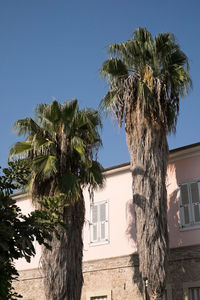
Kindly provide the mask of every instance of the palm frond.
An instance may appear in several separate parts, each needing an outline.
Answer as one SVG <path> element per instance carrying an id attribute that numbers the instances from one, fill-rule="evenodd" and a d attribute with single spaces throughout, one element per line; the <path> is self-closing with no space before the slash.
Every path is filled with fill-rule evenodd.
<path id="1" fill-rule="evenodd" d="M 100 72 L 103 78 L 109 77 L 113 77 L 112 78 L 121 76 L 128 75 L 128 73 L 127 69 L 125 65 L 120 59 L 116 58 L 111 58 L 107 60 L 103 63 L 103 64 Z"/>
<path id="2" fill-rule="evenodd" d="M 131 70 L 132 60 L 132 56 L 130 52 L 131 49 L 132 51 L 132 46 L 133 42 L 134 41 L 130 40 L 123 43 L 117 44 L 113 44 L 109 45 L 108 49 L 108 53 L 112 55 L 110 56 L 115 56 L 113 57 L 120 59 L 125 65 L 127 69 L 128 66 L 128 71 L 134 71 L 132 70 Z"/>
<path id="3" fill-rule="evenodd" d="M 55 123 L 59 122 L 61 119 L 61 115 L 62 115 L 61 111 L 61 107 L 60 103 L 58 103 L 55 99 L 50 105 L 46 106 L 45 110 L 43 112 L 43 116 L 50 121 L 50 122 Z"/>
<path id="4" fill-rule="evenodd" d="M 33 149 L 32 144 L 30 142 L 24 141 L 26 142 L 17 142 L 12 148 L 11 146 L 9 157 L 9 159 L 11 159 L 15 156 L 18 156 L 23 155 L 28 156 L 29 151 L 32 151 Z"/>
<path id="5" fill-rule="evenodd" d="M 98 122 L 94 115 L 92 119 L 91 117 L 91 113 L 87 113 L 87 111 L 82 110 L 84 111 L 79 111 L 79 112 L 78 116 L 74 122 L 73 127 L 79 130 L 81 138 L 86 140 L 85 141 L 85 142 L 94 143 L 98 135 L 98 139 L 99 138 L 97 130 L 98 130 L 97 125 L 93 124 L 94 120 Z"/>
<path id="6" fill-rule="evenodd" d="M 178 109 L 176 109 L 179 105 L 174 106 L 174 98 L 179 102 L 179 96 L 184 97 L 192 86 L 192 84 L 189 73 L 189 66 L 188 59 L 184 52 L 182 51 L 173 34 L 169 33 L 163 33 L 159 34 L 153 39 L 152 35 L 148 32 L 146 28 L 139 28 L 133 33 L 133 38 L 125 42 L 117 44 L 111 44 L 109 47 L 109 53 L 114 56 L 103 63 L 101 71 L 102 77 L 108 79 L 110 90 L 103 99 L 100 104 L 100 108 L 105 110 L 109 109 L 111 114 L 115 113 L 120 125 L 124 117 L 130 114 L 127 111 L 136 109 L 136 103 L 142 100 L 145 115 L 150 121 L 154 120 L 160 126 L 168 128 L 174 128 L 178 114 Z M 166 124 L 174 116 L 174 124 Z M 174 115 L 170 111 L 175 108 Z M 164 115 L 170 113 L 170 118 Z M 167 108 L 171 104 L 171 109 Z"/>
<path id="7" fill-rule="evenodd" d="M 72 203 L 73 202 L 79 199 L 81 191 L 80 181 L 78 177 L 74 174 L 70 172 L 66 172 L 66 173 L 62 175 L 59 179 L 59 189 L 61 192 L 66 194 L 68 199 L 70 199 Z"/>
<path id="8" fill-rule="evenodd" d="M 98 128 L 98 127 L 102 128 L 102 121 L 98 111 L 90 108 L 85 108 L 87 109 L 83 109 L 83 113 L 86 114 L 87 117 L 90 121 L 94 128 Z"/>
<path id="9" fill-rule="evenodd" d="M 72 99 L 74 100 L 67 101 L 62 104 L 62 118 L 63 122 L 70 122 L 68 123 L 72 122 L 78 111 L 78 103 L 77 99 Z"/>
<path id="10" fill-rule="evenodd" d="M 146 43 L 152 43 L 153 41 L 151 33 L 145 28 L 139 27 L 134 31 L 133 36 L 133 40 L 135 40 L 139 43 L 143 45 Z"/>
<path id="11" fill-rule="evenodd" d="M 15 122 L 13 128 L 18 134 L 18 136 L 25 135 L 29 135 L 42 132 L 41 131 L 41 129 L 37 124 L 32 118 L 24 118 L 26 119 L 22 119 Z"/>
<path id="12" fill-rule="evenodd" d="M 43 180 L 47 179 L 54 175 L 58 172 L 58 162 L 56 157 L 51 155 L 42 155 L 34 158 L 33 161 L 32 165 L 34 173 L 39 174 L 42 179 Z"/>
<path id="13" fill-rule="evenodd" d="M 80 156 L 83 161 L 85 161 L 85 144 L 83 140 L 79 137 L 78 136 L 74 136 L 71 140 L 71 152 L 73 152 L 75 150 Z"/>
<path id="14" fill-rule="evenodd" d="M 54 143 L 53 142 L 53 141 L 50 140 L 39 134 L 35 134 L 31 139 L 32 141 L 33 146 L 34 144 L 34 148 L 38 148 L 42 146 L 46 146 Z"/>
<path id="15" fill-rule="evenodd" d="M 102 100 L 101 101 L 99 105 L 100 110 L 107 111 L 112 107 L 113 103 L 117 102 L 116 101 L 117 89 L 112 89 L 114 90 L 109 90 Z"/>
<path id="16" fill-rule="evenodd" d="M 52 132 L 57 131 L 57 127 L 60 127 L 60 121 L 62 118 L 62 111 L 61 113 L 62 108 L 60 104 L 55 100 L 53 100 L 51 104 L 47 105 L 44 104 L 40 105 L 37 106 L 35 111 L 36 113 L 36 117 L 39 122 L 43 128 L 45 128 L 52 136 Z"/>
<path id="17" fill-rule="evenodd" d="M 51 104 L 41 104 L 36 107 L 36 122 L 30 118 L 17 121 L 15 127 L 18 131 L 20 135 L 23 134 L 28 135 L 25 142 L 18 143 L 11 150 L 11 155 L 15 155 L 22 152 L 29 157 L 30 152 L 31 154 L 32 188 L 33 198 L 38 199 L 43 196 L 66 191 L 68 199 L 71 197 L 74 199 L 81 195 L 81 190 L 85 182 L 89 180 L 88 177 L 84 177 L 83 174 L 87 173 L 87 169 L 91 168 L 94 157 L 96 157 L 98 149 L 101 145 L 101 139 L 98 130 L 102 125 L 99 113 L 95 110 L 91 109 L 84 109 L 80 110 L 76 99 L 59 104 L 55 99 Z M 96 181 L 91 179 L 91 185 Z"/>
<path id="18" fill-rule="evenodd" d="M 86 185 L 84 186 L 88 185 L 94 188 L 94 189 L 98 187 L 102 188 L 104 183 L 105 178 L 103 174 L 103 168 L 99 162 L 92 160 L 91 163 L 90 167 L 82 170 L 83 171 L 82 176 L 82 184 Z"/>

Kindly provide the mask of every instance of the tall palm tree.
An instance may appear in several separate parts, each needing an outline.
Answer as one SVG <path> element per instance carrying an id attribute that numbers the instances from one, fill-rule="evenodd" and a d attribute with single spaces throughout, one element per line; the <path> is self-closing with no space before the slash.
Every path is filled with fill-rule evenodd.
<path id="1" fill-rule="evenodd" d="M 37 201 L 41 199 L 45 196 L 57 196 L 61 195 L 62 200 L 64 196 L 63 219 L 66 227 L 60 230 L 60 242 L 54 236 L 51 244 L 52 251 L 43 248 L 42 264 L 45 275 L 46 296 L 48 300 L 80 300 L 83 281 L 82 270 L 82 250 L 83 246 L 82 237 L 82 231 L 85 213 L 83 193 L 83 188 L 87 186 L 90 192 L 95 188 L 103 184 L 102 169 L 96 158 L 97 152 L 101 144 L 101 140 L 98 131 L 98 127 L 101 126 L 101 121 L 97 112 L 90 109 L 80 110 L 78 106 L 77 99 L 60 104 L 56 100 L 49 104 L 41 104 L 36 107 L 36 119 L 28 118 L 16 121 L 14 127 L 18 132 L 18 136 L 25 135 L 27 140 L 15 144 L 10 151 L 10 156 L 20 158 L 31 160 L 31 168 L 32 176 L 31 189 L 33 200 Z"/>
<path id="2" fill-rule="evenodd" d="M 137 240 L 141 276 L 148 279 L 148 291 L 151 299 L 161 299 L 165 285 L 168 248 L 167 217 L 167 196 L 165 182 L 168 157 L 168 146 L 166 137 L 167 133 L 175 132 L 177 119 L 179 111 L 179 97 L 186 95 L 191 84 L 191 80 L 189 76 L 189 68 L 187 56 L 181 50 L 173 34 L 163 33 L 156 35 L 154 39 L 150 33 L 144 28 L 139 28 L 133 33 L 133 38 L 125 42 L 117 44 L 111 44 L 108 48 L 111 57 L 103 63 L 101 70 L 102 76 L 108 79 L 110 89 L 101 102 L 101 107 L 115 114 L 120 125 L 124 120 L 128 148 L 130 153 L 132 180 L 133 200 L 136 218 Z"/>

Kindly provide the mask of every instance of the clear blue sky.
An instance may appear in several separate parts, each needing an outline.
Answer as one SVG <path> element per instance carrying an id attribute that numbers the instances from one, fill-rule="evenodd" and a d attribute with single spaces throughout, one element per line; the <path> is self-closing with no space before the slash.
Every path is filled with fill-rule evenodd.
<path id="1" fill-rule="evenodd" d="M 106 47 L 110 43 L 123 41 L 131 37 L 133 31 L 138 27 L 146 27 L 154 35 L 160 32 L 171 32 L 175 34 L 182 48 L 189 57 L 193 82 L 193 89 L 187 98 L 182 100 L 176 135 L 168 138 L 170 149 L 200 141 L 200 71 L 200 0 L 169 0 L 165 1 L 157 0 L 100 0 L 0 0 L 0 126 L 0 165 L 6 166 L 9 147 L 19 139 L 12 130 L 13 123 L 18 119 L 33 115 L 34 107 L 39 103 L 50 103 L 54 97 L 61 102 L 68 99 L 77 98 L 81 107 L 91 107 L 96 108 L 107 90 L 106 84 L 99 75 L 99 69 L 103 61 L 107 58 Z M 110 119 L 103 121 L 104 125 L 102 136 L 104 146 L 99 155 L 100 162 L 106 167 L 128 161 L 129 157 L 124 132 L 119 130 L 117 125 L 113 125 Z"/>

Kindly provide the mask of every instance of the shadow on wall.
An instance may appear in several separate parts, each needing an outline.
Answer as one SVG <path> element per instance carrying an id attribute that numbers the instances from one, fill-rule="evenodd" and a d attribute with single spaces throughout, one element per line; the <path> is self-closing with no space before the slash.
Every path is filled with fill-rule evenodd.
<path id="1" fill-rule="evenodd" d="M 129 242 L 131 246 L 135 248 L 136 246 L 136 231 L 135 216 L 133 202 L 131 198 L 130 200 L 126 202 L 126 215 L 127 227 L 126 232 L 125 232 Z"/>
<path id="2" fill-rule="evenodd" d="M 176 169 L 176 165 L 172 164 L 168 166 L 168 174 L 169 172 L 167 186 L 168 191 L 170 191 L 170 186 L 171 186 L 171 192 L 168 196 L 168 206 L 167 210 L 168 216 L 168 232 L 170 232 L 169 237 L 170 244 L 178 246 L 181 246 L 183 243 L 182 237 L 179 233 L 180 229 L 179 216 L 178 195 L 178 181 Z M 136 232 L 135 215 L 133 203 L 133 199 L 126 202 L 126 216 L 127 224 L 126 235 L 130 244 L 135 248 L 136 244 Z M 137 284 L 139 291 L 142 297 L 144 294 L 144 283 L 141 274 L 139 270 L 139 259 L 137 253 L 133 253 L 131 256 L 130 262 L 133 269 L 133 283 Z M 138 201 L 139 195 L 135 195 Z M 142 202 L 140 202 L 140 207 L 142 207 Z M 171 185 L 174 184 L 174 189 Z"/>
<path id="3" fill-rule="evenodd" d="M 126 204 L 126 218 L 127 224 L 126 235 L 131 246 L 136 249 L 136 232 L 135 215 L 133 203 L 133 201 L 131 198 Z M 141 296 L 143 296 L 144 292 L 143 282 L 141 274 L 139 270 L 139 260 L 138 255 L 136 252 L 131 255 L 130 262 L 132 267 L 133 273 L 133 278 L 132 276 L 133 283 L 137 285 Z"/>
<path id="4" fill-rule="evenodd" d="M 180 226 L 179 213 L 178 194 L 179 190 L 178 185 L 180 179 L 178 177 L 178 171 L 175 164 L 170 164 L 168 167 L 168 178 L 167 189 L 170 190 L 170 186 L 174 180 L 175 182 L 174 190 L 169 193 L 168 196 L 168 206 L 167 210 L 168 214 L 168 224 L 169 242 L 171 247 L 179 247 L 183 245 L 183 240 L 180 234 Z"/>

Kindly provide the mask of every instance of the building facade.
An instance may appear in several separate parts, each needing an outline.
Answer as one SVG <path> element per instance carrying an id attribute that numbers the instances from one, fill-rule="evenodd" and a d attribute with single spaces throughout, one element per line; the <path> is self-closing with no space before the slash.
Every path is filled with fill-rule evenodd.
<path id="1" fill-rule="evenodd" d="M 84 193 L 86 210 L 85 223 L 83 233 L 84 244 L 83 255 L 83 264 L 84 284 L 82 294 L 82 300 L 143 300 L 144 292 L 139 273 L 136 238 L 131 188 L 132 182 L 130 167 L 128 163 L 105 169 L 106 180 L 104 188 L 95 192 L 92 202 L 86 189 Z M 168 195 L 168 220 L 170 252 L 166 293 L 163 299 L 172 300 L 200 300 L 200 143 L 171 150 L 168 167 L 166 183 Z M 25 300 L 45 300 L 43 288 L 43 276 L 40 266 L 40 247 L 36 245 L 37 254 L 28 265 L 23 259 L 16 262 L 20 275 L 19 281 L 15 283 L 16 290 L 23 295 Z M 33 209 L 30 199 L 25 195 L 19 195 L 15 197 L 19 206 L 27 213 Z"/>

